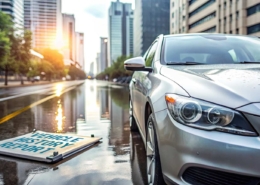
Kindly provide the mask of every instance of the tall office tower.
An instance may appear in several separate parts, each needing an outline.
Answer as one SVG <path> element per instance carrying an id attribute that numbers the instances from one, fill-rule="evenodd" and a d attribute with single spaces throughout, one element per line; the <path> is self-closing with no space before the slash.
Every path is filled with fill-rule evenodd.
<path id="1" fill-rule="evenodd" d="M 134 26 L 134 44 L 135 42 L 134 51 L 134 55 L 137 56 L 143 55 L 158 35 L 163 34 L 168 34 L 169 32 L 169 24 L 170 0 L 136 0 L 135 3 Z"/>
<path id="2" fill-rule="evenodd" d="M 109 54 L 108 52 L 109 60 L 108 65 L 110 66 L 119 56 L 124 55 L 128 56 L 133 54 L 133 14 L 132 5 L 128 3 L 122 3 L 118 0 L 115 2 L 111 2 L 111 5 L 109 9 L 109 39 L 108 37 L 109 44 L 108 49 L 109 47 Z"/>
<path id="3" fill-rule="evenodd" d="M 84 71 L 85 69 L 85 64 L 84 49 L 84 33 L 82 33 L 76 32 L 76 61 L 80 66 Z"/>
<path id="4" fill-rule="evenodd" d="M 75 18 L 73 14 L 62 14 L 63 26 L 63 41 L 64 43 L 63 50 L 64 64 L 66 65 L 75 64 L 76 58 L 76 41 L 75 22 Z"/>
<path id="5" fill-rule="evenodd" d="M 102 72 L 100 69 L 100 53 L 97 53 L 96 58 L 96 62 L 95 60 L 96 66 L 95 64 L 96 68 L 96 72 L 95 70 L 96 74 L 98 74 Z"/>
<path id="6" fill-rule="evenodd" d="M 90 69 L 88 73 L 88 75 L 93 77 L 95 73 L 94 70 L 94 66 L 95 66 L 94 62 L 91 62 L 90 65 Z"/>
<path id="7" fill-rule="evenodd" d="M 24 0 L 0 0 L 0 11 L 4 11 L 3 12 L 10 15 L 11 16 L 15 26 L 19 34 L 19 29 L 22 33 L 24 28 Z"/>
<path id="8" fill-rule="evenodd" d="M 31 47 L 40 49 L 43 48 L 54 48 L 59 49 L 61 44 L 62 38 L 62 23 L 61 4 L 61 0 L 46 0 L 42 1 L 28 0 L 24 0 L 24 25 L 25 29 L 30 30 L 32 33 L 33 42 Z"/>
<path id="9" fill-rule="evenodd" d="M 170 18 L 171 26 L 170 31 L 172 34 L 181 33 L 190 33 L 201 32 L 237 34 L 243 34 L 256 35 L 260 36 L 260 0 L 171 0 L 171 9 Z"/>
<path id="10" fill-rule="evenodd" d="M 99 71 L 103 72 L 108 66 L 108 46 L 107 48 L 108 43 L 108 39 L 105 37 L 101 37 L 100 40 L 100 52 L 99 67 Z"/>

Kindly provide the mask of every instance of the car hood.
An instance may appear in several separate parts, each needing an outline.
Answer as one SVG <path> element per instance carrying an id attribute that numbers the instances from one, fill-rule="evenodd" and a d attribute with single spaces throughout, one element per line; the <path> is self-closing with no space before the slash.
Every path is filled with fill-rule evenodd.
<path id="1" fill-rule="evenodd" d="M 164 76 L 170 79 L 178 84 L 192 97 L 221 105 L 232 108 L 238 108 L 244 105 L 249 104 L 253 102 L 260 102 L 260 64 L 222 64 L 220 65 L 208 65 L 176 66 L 178 65 L 164 66 L 162 67 L 160 73 Z"/>

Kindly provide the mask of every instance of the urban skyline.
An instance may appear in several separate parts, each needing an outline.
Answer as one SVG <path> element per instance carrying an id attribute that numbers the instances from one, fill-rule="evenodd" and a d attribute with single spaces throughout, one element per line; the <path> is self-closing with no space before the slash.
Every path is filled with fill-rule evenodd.
<path id="1" fill-rule="evenodd" d="M 181 0 L 170 0 L 170 11 L 168 15 L 170 24 L 169 25 L 169 34 L 203 32 L 221 33 L 242 34 L 260 35 L 260 20 L 259 15 L 260 3 L 256 0 L 250 0 L 246 1 L 238 0 Z M 133 33 L 135 41 L 133 43 L 134 50 L 139 52 L 134 52 L 134 56 L 141 56 L 146 50 L 145 44 L 146 42 L 140 39 L 140 35 L 144 33 L 147 38 L 149 34 L 143 30 L 146 26 L 144 25 L 138 27 L 138 19 L 134 19 L 134 28 Z M 30 20 L 30 17 L 37 18 L 35 12 L 41 13 L 38 10 L 32 11 L 33 6 L 37 7 L 33 0 L 24 0 L 24 26 L 36 30 L 38 24 L 36 24 L 34 20 Z M 89 68 L 90 63 L 94 61 L 89 58 L 91 52 L 86 51 L 86 47 L 83 45 L 81 53 L 88 54 L 86 58 L 83 56 L 84 59 L 79 59 L 80 54 L 74 54 L 74 60 L 80 64 L 83 68 Z M 21 4 L 22 0 L 17 0 L 11 1 L 5 0 L 4 4 L 0 4 L 1 10 L 8 12 L 7 9 L 2 9 L 10 6 L 9 13 L 14 14 L 13 10 L 17 9 L 17 2 Z M 55 46 L 59 45 L 64 47 L 64 40 L 62 34 L 60 39 L 58 39 L 52 35 L 52 42 L 47 44 Z M 134 4 L 134 16 L 138 17 L 139 6 L 142 1 L 136 1 Z M 108 50 L 108 60 L 106 66 L 111 66 L 111 60 L 109 60 L 111 56 Z M 76 22 L 75 25 L 75 37 L 74 39 L 77 44 L 81 42 L 77 41 L 78 34 L 76 32 Z M 125 4 L 126 1 L 122 0 L 115 0 L 109 4 L 119 2 Z M 144 3 L 146 11 L 151 11 L 152 7 L 148 8 L 148 3 Z M 144 21 L 151 30 L 152 25 L 148 25 L 154 21 Z M 155 35 L 157 36 L 151 37 L 147 45 L 151 44 L 151 41 L 162 32 Z M 34 38 L 33 45 L 42 44 Z M 37 35 L 42 35 L 46 36 L 45 32 L 38 31 Z M 62 21 L 56 19 L 56 22 L 51 22 L 55 24 L 58 23 L 62 25 Z M 57 6 L 59 3 L 56 4 L 58 10 L 59 9 L 62 17 L 61 5 Z M 82 66 L 82 62 L 78 62 L 78 60 L 83 61 L 85 58 L 87 63 Z M 45 25 L 43 29 L 52 28 L 50 25 Z M 85 45 L 84 39 L 88 38 L 88 35 L 84 34 L 83 42 Z M 99 42 L 99 48 L 96 52 L 102 53 Z M 158 6 L 155 0 L 151 4 L 155 6 Z M 66 0 L 54 0 L 58 2 L 66 2 Z M 49 10 L 45 10 L 44 14 L 51 13 Z M 47 7 L 41 4 L 38 4 L 39 7 Z M 141 11 L 139 18 L 143 16 Z M 95 68 L 98 67 L 95 60 Z M 74 48 L 80 47 L 75 44 Z M 108 44 L 110 41 L 108 33 Z M 101 37 L 106 37 L 104 33 Z M 43 21 L 47 24 L 49 21 Z M 62 39 L 62 43 L 58 41 Z M 108 6 L 107 11 L 110 10 Z M 46 41 L 47 39 L 40 39 Z M 109 44 L 108 47 L 110 49 Z"/>

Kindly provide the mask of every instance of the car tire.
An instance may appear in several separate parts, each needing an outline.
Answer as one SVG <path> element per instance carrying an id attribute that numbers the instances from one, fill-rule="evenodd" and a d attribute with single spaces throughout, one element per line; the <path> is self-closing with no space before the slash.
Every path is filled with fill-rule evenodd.
<path id="1" fill-rule="evenodd" d="M 163 177 L 161 166 L 159 151 L 158 146 L 157 137 L 154 125 L 154 120 L 152 114 L 150 114 L 149 119 L 148 117 L 146 132 L 146 148 L 147 168 L 147 180 L 149 185 L 164 185 L 165 183 Z"/>
<path id="2" fill-rule="evenodd" d="M 133 115 L 133 109 L 132 102 L 130 99 L 129 115 L 130 115 L 129 118 L 130 130 L 134 132 L 138 131 L 138 127 L 135 119 Z"/>

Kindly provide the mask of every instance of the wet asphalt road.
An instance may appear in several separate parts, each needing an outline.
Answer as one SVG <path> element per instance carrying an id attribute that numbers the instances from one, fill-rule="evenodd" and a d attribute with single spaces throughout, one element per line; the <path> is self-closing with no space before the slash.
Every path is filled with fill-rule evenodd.
<path id="1" fill-rule="evenodd" d="M 128 87 L 115 85 L 105 82 L 87 80 L 84 82 L 65 82 L 43 85 L 18 88 L 0 89 L 0 140 L 11 138 L 32 132 L 35 129 L 47 132 L 58 133 L 71 133 L 86 136 L 94 135 L 103 138 L 101 142 L 81 152 L 59 162 L 54 164 L 49 164 L 10 157 L 0 155 L 0 185 L 6 185 L 27 184 L 34 185 L 57 184 L 112 185 L 126 185 L 131 184 L 144 185 L 146 181 L 146 158 L 143 143 L 138 133 L 130 133 L 129 126 L 128 98 L 129 96 Z M 56 96 L 44 102 L 32 107 L 16 116 L 9 118 L 1 124 L 1 118 L 20 110 L 29 105 L 56 94 Z M 67 89 L 67 92 L 60 94 L 63 89 Z M 62 120 L 56 119 L 62 116 Z"/>

